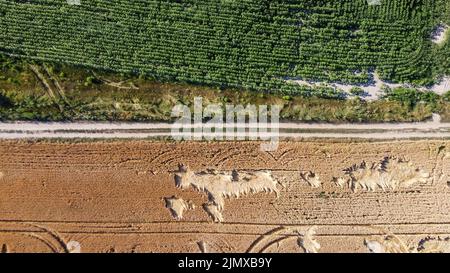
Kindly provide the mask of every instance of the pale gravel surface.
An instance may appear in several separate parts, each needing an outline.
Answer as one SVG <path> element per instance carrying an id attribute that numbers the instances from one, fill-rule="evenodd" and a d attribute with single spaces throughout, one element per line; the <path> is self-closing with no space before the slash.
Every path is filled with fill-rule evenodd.
<path id="1" fill-rule="evenodd" d="M 136 139 L 180 136 L 181 134 L 171 134 L 172 123 L 116 123 L 94 122 L 52 123 L 28 122 L 16 122 L 14 123 L 0 123 L 0 139 L 19 139 L 42 138 L 84 138 L 88 139 L 97 138 L 103 139 L 126 138 L 136 138 Z M 432 121 L 411 123 L 388 123 L 366 124 L 336 124 L 314 123 L 279 123 L 280 130 L 279 137 L 284 138 L 350 138 L 383 139 L 428 138 L 450 138 L 450 123 L 441 123 L 439 115 L 434 115 Z M 236 136 L 263 137 L 273 137 L 274 135 L 270 133 L 250 134 L 252 133 L 236 134 Z M 258 124 L 247 124 L 245 128 L 257 128 Z M 267 128 L 277 128 L 276 124 L 272 125 L 268 124 Z M 223 127 L 234 128 L 235 124 L 229 124 Z M 207 137 L 215 134 L 202 134 Z M 197 126 L 188 126 L 192 128 Z M 291 130 L 287 133 L 285 130 Z"/>

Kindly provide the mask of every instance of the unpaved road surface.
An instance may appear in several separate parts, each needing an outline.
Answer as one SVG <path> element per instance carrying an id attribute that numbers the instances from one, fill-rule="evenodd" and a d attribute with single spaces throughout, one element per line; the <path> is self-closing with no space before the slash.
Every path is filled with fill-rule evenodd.
<path id="1" fill-rule="evenodd" d="M 260 151 L 260 142 L 171 142 L 153 141 L 63 142 L 2 140 L 0 144 L 0 249 L 4 252 L 180 252 L 303 252 L 307 250 L 311 252 L 368 252 L 369 248 L 386 251 L 417 251 L 426 238 L 437 244 L 425 245 L 424 249 L 448 247 L 445 238 L 450 237 L 450 140 L 394 141 L 380 142 L 331 140 L 301 141 L 283 141 L 275 152 Z M 195 190 L 200 184 L 210 191 L 210 198 L 205 190 Z"/>
<path id="2" fill-rule="evenodd" d="M 118 123 L 96 122 L 79 122 L 65 123 L 16 122 L 14 123 L 0 123 L 0 139 L 34 139 L 51 138 L 62 139 L 66 138 L 71 139 L 80 138 L 95 139 L 135 139 L 158 138 L 168 138 L 183 135 L 182 131 L 174 135 L 171 131 L 173 125 L 169 123 Z M 432 121 L 411 123 L 389 123 L 367 124 L 332 124 L 310 123 L 289 123 L 281 122 L 278 126 L 280 132 L 276 134 L 281 138 L 350 138 L 373 139 L 397 139 L 420 138 L 428 139 L 437 138 L 450 138 L 450 123 L 441 123 L 439 116 L 435 115 Z M 248 132 L 235 136 L 260 137 L 270 137 L 274 135 L 270 133 L 258 133 L 252 134 Z M 245 124 L 241 125 L 231 124 L 224 125 L 223 128 L 231 127 L 252 128 L 258 128 L 259 124 Z M 201 136 L 207 137 L 215 134 L 201 134 Z M 197 125 L 192 125 L 188 127 L 192 129 Z M 193 137 L 199 134 L 192 134 Z M 269 122 L 268 127 L 272 126 Z"/>

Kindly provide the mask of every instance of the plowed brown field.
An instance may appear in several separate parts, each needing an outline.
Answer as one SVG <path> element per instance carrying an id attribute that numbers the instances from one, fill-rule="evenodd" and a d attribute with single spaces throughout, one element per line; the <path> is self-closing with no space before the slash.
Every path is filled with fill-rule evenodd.
<path id="1" fill-rule="evenodd" d="M 331 141 L 283 141 L 276 152 L 262 152 L 258 142 L 184 142 L 180 143 L 159 141 L 64 142 L 0 141 L 0 250 L 4 252 L 193 252 L 334 252 L 347 251 L 366 252 L 370 249 L 389 251 L 445 250 L 450 231 L 450 140 L 373 142 Z"/>

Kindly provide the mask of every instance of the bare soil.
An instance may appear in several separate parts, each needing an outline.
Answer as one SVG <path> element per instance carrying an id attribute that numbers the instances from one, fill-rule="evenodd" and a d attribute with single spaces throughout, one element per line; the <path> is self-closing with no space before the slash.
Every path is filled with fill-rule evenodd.
<path id="1" fill-rule="evenodd" d="M 172 142 L 154 141 L 68 142 L 0 141 L 0 251 L 5 252 L 269 252 L 349 252 L 388 251 L 445 251 L 450 235 L 450 140 L 373 142 L 360 141 L 322 140 L 318 141 L 283 141 L 276 152 L 262 152 L 258 142 Z"/>

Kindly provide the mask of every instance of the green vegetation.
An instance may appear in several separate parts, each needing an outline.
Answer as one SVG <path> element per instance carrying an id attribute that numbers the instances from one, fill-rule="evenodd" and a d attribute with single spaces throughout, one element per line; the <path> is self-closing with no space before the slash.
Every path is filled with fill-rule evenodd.
<path id="1" fill-rule="evenodd" d="M 450 102 L 450 91 L 446 92 L 443 97 L 443 98 L 445 101 Z"/>
<path id="2" fill-rule="evenodd" d="M 376 101 L 364 101 L 357 97 L 348 100 L 336 99 L 325 99 L 313 96 L 286 95 L 227 88 L 215 88 L 188 84 L 159 82 L 142 76 L 138 77 L 64 65 L 33 63 L 0 55 L 0 120 L 31 120 L 54 121 L 77 120 L 124 121 L 166 121 L 171 119 L 170 115 L 173 106 L 179 103 L 191 106 L 196 96 L 203 96 L 204 103 L 231 104 L 283 105 L 281 115 L 283 119 L 307 121 L 342 122 L 421 121 L 431 117 L 433 112 L 439 112 L 446 120 L 450 121 L 450 106 L 449 95 L 441 97 L 431 93 L 424 93 L 408 89 L 386 90 L 386 98 Z"/>
<path id="3" fill-rule="evenodd" d="M 66 1 L 43 0 L 29 1 L 7 1 L 0 1 L 0 51 L 34 60 L 63 63 L 136 75 L 142 75 L 162 81 L 172 81 L 206 85 L 214 87 L 243 89 L 277 93 L 339 99 L 343 95 L 330 88 L 314 89 L 286 82 L 286 78 L 353 83 L 366 82 L 369 78 L 369 71 L 376 69 L 383 79 L 420 84 L 430 84 L 440 75 L 449 71 L 449 43 L 438 48 L 430 40 L 430 35 L 437 24 L 442 21 L 448 22 L 448 0 L 391 0 L 379 6 L 369 6 L 366 0 L 199 0 L 152 0 L 142 1 L 116 0 L 112 1 L 96 0 L 83 0 L 79 6 L 68 5 Z M 86 78 L 84 84 L 91 87 L 94 78 Z"/>
<path id="4" fill-rule="evenodd" d="M 447 36 L 444 44 L 434 47 L 434 54 L 435 58 L 434 62 L 436 65 L 435 70 L 436 68 L 435 74 L 443 74 L 450 75 L 450 46 L 449 31 L 447 31 Z M 450 1 L 446 1 L 446 5 L 442 12 L 443 15 L 442 22 L 448 26 L 450 26 Z"/>
<path id="5" fill-rule="evenodd" d="M 450 122 L 450 104 L 449 93 L 442 96 L 409 88 L 386 89 L 384 98 L 377 101 L 363 101 L 364 91 L 357 87 L 352 89 L 350 99 L 346 99 L 346 94 L 329 86 L 310 87 L 293 83 L 287 79 L 299 79 L 325 82 L 366 83 L 374 70 L 385 80 L 423 85 L 431 84 L 442 75 L 450 75 L 450 40 L 438 45 L 431 42 L 431 34 L 439 23 L 450 25 L 450 2 L 446 0 L 384 0 L 381 6 L 369 6 L 366 0 L 148 0 L 82 0 L 80 6 L 68 5 L 66 0 L 4 1 L 0 2 L 0 58 L 0 120 L 103 120 L 146 121 L 169 120 L 172 107 L 179 103 L 191 105 L 195 96 L 203 96 L 204 103 L 235 104 L 282 104 L 282 118 L 305 121 L 352 122 L 421 121 L 431 117 L 432 113 L 440 113 L 443 119 Z"/>
<path id="6" fill-rule="evenodd" d="M 437 104 L 442 98 L 435 93 L 431 92 L 420 92 L 414 89 L 408 88 L 396 88 L 396 89 L 389 91 L 385 94 L 385 98 L 392 101 L 398 101 L 403 103 L 407 105 L 412 108 L 414 107 L 419 103 L 425 103 L 431 106 L 436 111 Z"/>
<path id="7" fill-rule="evenodd" d="M 442 96 L 437 95 L 436 93 L 430 92 L 421 92 L 414 89 L 408 88 L 397 88 L 393 90 L 388 90 L 385 94 L 384 98 L 389 101 L 400 102 L 403 106 L 407 106 L 411 110 L 415 109 L 421 105 L 426 105 L 428 109 L 435 113 L 440 113 L 443 121 L 448 122 L 450 121 L 450 102 L 448 98 L 450 91 Z"/>
<path id="8" fill-rule="evenodd" d="M 354 87 L 350 90 L 350 94 L 354 95 L 355 96 L 363 96 L 365 95 L 365 91 L 362 88 L 358 87 Z"/>

